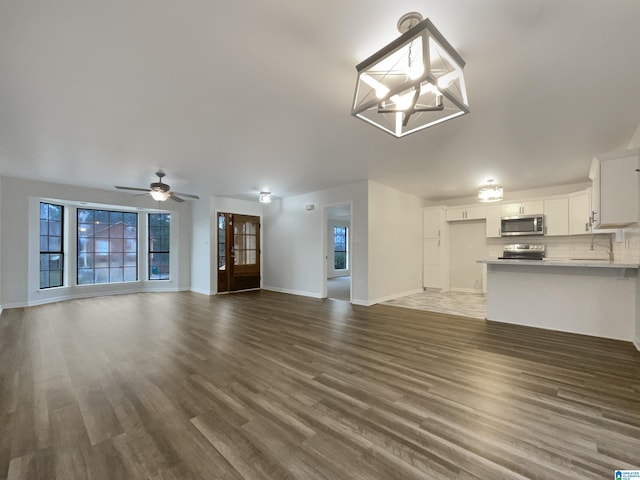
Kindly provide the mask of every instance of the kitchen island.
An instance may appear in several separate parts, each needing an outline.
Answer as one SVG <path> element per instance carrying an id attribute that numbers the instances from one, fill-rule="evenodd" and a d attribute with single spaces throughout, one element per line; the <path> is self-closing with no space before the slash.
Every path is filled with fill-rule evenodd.
<path id="1" fill-rule="evenodd" d="M 640 349 L 639 294 L 638 269 L 640 265 L 602 260 L 566 260 L 562 259 L 520 260 L 485 259 L 478 262 L 487 264 L 487 320 L 503 322 L 622 340 L 631 341 Z"/>

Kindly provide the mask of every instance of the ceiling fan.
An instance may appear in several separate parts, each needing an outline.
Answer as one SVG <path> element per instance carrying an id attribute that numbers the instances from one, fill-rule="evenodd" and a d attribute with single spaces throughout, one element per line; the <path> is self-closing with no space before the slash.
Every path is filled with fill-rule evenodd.
<path id="1" fill-rule="evenodd" d="M 170 198 L 171 199 L 177 202 L 182 202 L 186 201 L 182 197 L 195 199 L 199 199 L 199 196 L 190 194 L 175 192 L 171 191 L 170 186 L 162 181 L 162 178 L 166 175 L 161 169 L 155 173 L 158 177 L 158 181 L 150 184 L 149 188 L 142 188 L 119 186 L 115 186 L 115 188 L 119 189 L 135 191 L 141 191 L 150 193 L 154 200 L 160 201 L 164 201 Z"/>

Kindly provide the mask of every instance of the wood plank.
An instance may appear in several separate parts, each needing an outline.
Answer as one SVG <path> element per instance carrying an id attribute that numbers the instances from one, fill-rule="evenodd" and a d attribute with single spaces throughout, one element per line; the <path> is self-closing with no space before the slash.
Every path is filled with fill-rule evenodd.
<path id="1" fill-rule="evenodd" d="M 188 292 L 105 297 L 2 311 L 0 318 L 0 479 L 37 479 L 264 480 L 271 479 L 438 480 L 612 478 L 614 469 L 640 469 L 640 354 L 630 343 L 379 305 L 368 307 L 262 291 L 209 297 Z"/>

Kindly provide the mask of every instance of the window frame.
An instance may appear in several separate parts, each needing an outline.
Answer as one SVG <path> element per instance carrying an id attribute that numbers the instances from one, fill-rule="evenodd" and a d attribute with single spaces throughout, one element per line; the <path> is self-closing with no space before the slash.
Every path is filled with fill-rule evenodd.
<path id="1" fill-rule="evenodd" d="M 334 271 L 344 271 L 349 270 L 349 258 L 348 251 L 349 227 L 342 225 L 334 225 L 333 228 L 333 267 Z M 336 247 L 336 243 L 335 241 L 338 229 L 344 229 L 344 235 L 339 235 L 344 237 L 344 250 L 338 250 Z M 337 258 L 336 253 L 344 253 L 344 268 L 337 268 L 336 261 Z"/>
<path id="2" fill-rule="evenodd" d="M 171 212 L 152 212 L 147 214 L 147 280 L 155 282 L 158 281 L 171 281 Z M 156 216 L 167 216 L 166 237 L 162 236 L 159 238 L 164 238 L 168 246 L 168 250 L 152 250 L 152 230 L 151 217 L 155 215 Z M 166 254 L 168 260 L 166 278 L 152 278 L 152 274 L 153 265 L 152 258 L 154 254 Z M 163 272 L 156 275 L 162 275 Z"/>
<path id="3" fill-rule="evenodd" d="M 140 218 L 137 211 L 123 210 L 119 210 L 104 208 L 96 208 L 76 207 L 76 286 L 82 287 L 87 286 L 121 284 L 138 282 L 140 277 L 139 273 L 140 259 L 140 243 L 139 239 L 140 225 Z M 100 225 L 100 221 L 95 219 L 96 212 L 100 212 L 106 215 L 109 220 L 107 224 L 109 229 L 119 223 L 111 223 L 111 216 L 123 215 L 122 228 L 122 236 L 111 236 L 111 231 L 106 237 L 102 236 L 96 236 L 94 231 L 92 235 L 86 236 L 80 236 L 81 225 L 90 225 L 93 227 Z M 135 241 L 135 279 L 125 279 L 125 269 L 134 267 L 132 265 L 126 265 L 126 255 L 134 252 L 127 251 L 125 246 L 126 242 L 131 240 Z M 107 254 L 107 266 L 102 268 L 107 270 L 107 281 L 101 282 L 96 281 L 95 253 Z M 89 253 L 93 254 L 93 261 L 91 268 L 85 267 L 81 268 L 80 255 L 83 253 Z M 80 282 L 80 276 L 81 270 L 89 270 L 93 271 L 93 282 Z M 82 237 L 94 242 L 93 251 L 83 251 L 80 247 Z M 80 214 L 84 211 L 88 211 L 93 212 L 94 220 L 87 222 L 80 222 Z M 118 254 L 122 254 L 122 266 L 111 267 L 112 261 L 111 254 Z M 116 240 L 122 240 L 122 251 L 111 251 L 111 239 Z M 95 245 L 99 242 L 95 239 L 107 240 L 107 252 L 98 251 Z M 118 280 L 112 281 L 112 270 L 122 269 L 122 280 Z M 135 236 L 129 238 L 125 234 L 125 227 L 135 225 Z M 131 223 L 127 224 L 124 219 L 126 215 L 135 215 L 135 223 Z"/>
<path id="4" fill-rule="evenodd" d="M 41 199 L 38 204 L 38 212 L 39 228 L 38 232 L 39 252 L 38 256 L 39 266 L 38 284 L 39 290 L 46 290 L 54 288 L 60 288 L 65 286 L 65 207 L 66 206 Z M 42 205 L 60 207 L 60 218 L 59 222 L 60 226 L 60 245 L 59 250 L 42 250 L 42 237 L 47 236 L 47 245 L 49 248 L 50 244 L 49 238 L 53 235 L 49 234 L 50 225 L 52 221 L 48 212 L 46 220 L 42 218 Z M 50 275 L 47 287 L 42 285 L 42 255 L 59 255 L 60 270 L 60 281 L 58 285 L 50 285 Z M 42 221 L 47 220 L 47 235 L 42 235 Z M 51 272 L 51 268 L 46 271 Z M 58 237 L 56 234 L 54 237 Z"/>

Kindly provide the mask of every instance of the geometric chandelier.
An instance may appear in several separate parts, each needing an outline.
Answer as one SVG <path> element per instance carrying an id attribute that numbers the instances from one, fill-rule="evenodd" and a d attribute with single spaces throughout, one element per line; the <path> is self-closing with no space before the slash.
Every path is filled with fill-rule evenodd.
<path id="1" fill-rule="evenodd" d="M 400 137 L 468 113 L 469 109 L 463 72 L 465 62 L 431 22 L 418 13 L 412 11 L 399 19 L 397 26 L 402 35 L 356 66 L 358 75 L 352 110 L 353 115 L 395 136 Z"/>

